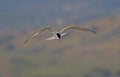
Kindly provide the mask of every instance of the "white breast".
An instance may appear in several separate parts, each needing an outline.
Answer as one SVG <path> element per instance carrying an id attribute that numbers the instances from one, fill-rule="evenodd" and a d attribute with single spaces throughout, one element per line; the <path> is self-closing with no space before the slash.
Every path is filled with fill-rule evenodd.
<path id="1" fill-rule="evenodd" d="M 57 37 L 53 36 L 47 39 L 45 40 L 54 40 L 59 38 Z"/>
<path id="2" fill-rule="evenodd" d="M 56 32 L 52 32 L 53 36 L 45 40 L 52 40 L 59 39 L 56 34 Z"/>

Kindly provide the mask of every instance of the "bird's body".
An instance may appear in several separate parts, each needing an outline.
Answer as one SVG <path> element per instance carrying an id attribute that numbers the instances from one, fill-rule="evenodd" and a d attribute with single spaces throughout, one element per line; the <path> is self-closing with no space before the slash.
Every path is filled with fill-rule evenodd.
<path id="1" fill-rule="evenodd" d="M 48 27 L 44 28 L 30 36 L 25 42 L 26 43 L 37 36 L 42 32 L 46 31 L 46 30 L 50 31 L 53 35 L 53 36 L 45 40 L 56 40 L 54 39 L 58 40 L 56 39 L 61 39 L 63 36 L 67 34 L 65 31 L 71 29 L 80 30 L 85 31 L 89 31 L 95 33 L 97 32 L 94 31 L 86 28 L 82 28 L 73 26 L 68 26 L 64 28 L 60 31 L 58 32 L 53 31 L 51 28 L 52 27 Z"/>
<path id="2" fill-rule="evenodd" d="M 54 33 L 53 36 L 45 40 L 53 40 L 62 39 L 60 38 L 67 34 L 68 33 L 61 33 L 63 34 L 59 33 Z"/>

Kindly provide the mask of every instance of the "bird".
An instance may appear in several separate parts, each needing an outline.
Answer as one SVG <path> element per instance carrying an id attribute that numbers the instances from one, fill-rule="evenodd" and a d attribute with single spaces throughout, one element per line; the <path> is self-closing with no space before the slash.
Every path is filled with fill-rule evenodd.
<path id="1" fill-rule="evenodd" d="M 24 44 L 25 44 L 29 41 L 36 37 L 41 33 L 45 31 L 50 31 L 48 32 L 52 33 L 53 36 L 45 40 L 50 40 L 61 39 L 64 35 L 68 34 L 64 31 L 71 30 L 77 30 L 86 31 L 94 33 L 96 33 L 96 32 L 90 29 L 80 27 L 74 26 L 69 26 L 65 27 L 61 30 L 56 32 L 57 31 L 53 31 L 53 30 L 50 26 L 46 26 L 48 27 L 43 28 L 36 32 L 31 35 L 30 37 L 25 40 Z"/>

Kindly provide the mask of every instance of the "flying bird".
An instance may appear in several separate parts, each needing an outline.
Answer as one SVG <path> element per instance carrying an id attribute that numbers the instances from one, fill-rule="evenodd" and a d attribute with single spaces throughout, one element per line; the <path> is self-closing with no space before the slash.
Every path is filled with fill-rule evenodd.
<path id="1" fill-rule="evenodd" d="M 96 33 L 96 32 L 90 29 L 80 27 L 74 26 L 68 26 L 57 32 L 52 30 L 52 28 L 48 26 L 49 27 L 46 27 L 38 31 L 33 34 L 26 40 L 25 41 L 24 43 L 26 44 L 26 43 L 36 37 L 41 33 L 45 31 L 48 31 L 53 34 L 53 36 L 45 40 L 52 40 L 59 39 L 68 33 L 65 32 L 68 30 L 77 30 L 86 31 L 94 33 Z"/>

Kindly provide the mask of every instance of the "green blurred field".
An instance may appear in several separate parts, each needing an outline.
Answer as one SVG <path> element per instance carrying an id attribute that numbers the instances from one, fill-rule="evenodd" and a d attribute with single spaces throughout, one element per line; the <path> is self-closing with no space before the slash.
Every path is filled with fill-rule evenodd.
<path id="1" fill-rule="evenodd" d="M 0 77 L 115 77 L 120 76 L 120 42 L 119 44 L 120 38 L 120 21 L 119 23 L 120 18 L 118 15 L 115 20 L 116 21 L 114 21 L 109 18 L 105 18 L 87 23 L 85 23 L 86 25 L 91 24 L 90 26 L 83 26 L 92 28 L 91 27 L 99 29 L 98 31 L 97 29 L 97 34 L 94 34 L 82 32 L 73 32 L 70 36 L 64 37 L 66 38 L 60 41 L 51 41 L 47 42 L 41 41 L 39 37 L 33 40 L 26 45 L 23 44 L 25 39 L 29 36 L 29 33 L 31 33 L 35 30 L 30 30 L 30 29 L 24 33 L 22 30 L 22 32 L 16 31 L 5 31 L 4 36 L 1 32 L 0 39 Z M 91 26 L 93 24 L 96 26 Z"/>
<path id="2" fill-rule="evenodd" d="M 1 71 L 0 69 L 1 75 L 1 77 L 62 77 L 86 77 L 86 75 L 92 75 L 92 72 L 93 74 L 95 69 L 97 73 L 97 70 L 103 70 L 99 73 L 106 71 L 111 73 L 114 74 L 120 70 L 120 66 L 119 68 L 120 62 L 120 57 L 111 59 L 106 57 L 98 59 L 95 55 L 89 55 L 85 57 L 87 58 L 82 58 L 81 56 L 75 55 L 69 57 L 63 56 L 64 55 L 59 56 L 48 54 L 47 53 L 42 55 L 43 54 L 37 55 L 28 54 L 14 53 L 10 53 L 10 54 L 7 52 L 1 52 L 0 61 L 0 65 Z"/>

